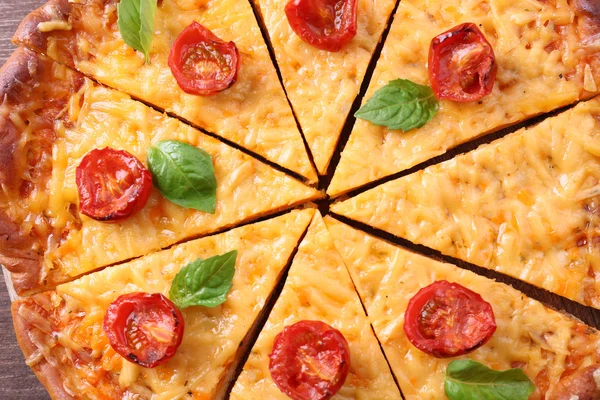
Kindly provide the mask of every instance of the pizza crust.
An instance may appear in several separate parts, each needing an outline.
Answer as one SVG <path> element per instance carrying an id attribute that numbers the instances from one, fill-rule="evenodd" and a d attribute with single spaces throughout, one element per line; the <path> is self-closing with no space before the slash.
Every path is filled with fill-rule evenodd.
<path id="1" fill-rule="evenodd" d="M 0 172 L 0 203 L 9 205 L 0 211 L 0 263 L 10 271 L 14 286 L 18 294 L 23 295 L 38 286 L 40 281 L 46 279 L 49 283 L 61 277 L 55 270 L 43 277 L 43 253 L 53 232 L 32 229 L 27 232 L 22 228 L 28 216 L 20 208 L 19 204 L 31 191 L 44 189 L 49 176 L 46 162 L 52 158 L 52 145 L 55 135 L 53 122 L 64 118 L 61 112 L 73 93 L 77 92 L 84 82 L 83 76 L 64 67 L 61 67 L 31 51 L 23 48 L 18 48 L 0 70 L 0 122 L 0 164 L 4 166 Z M 60 80 L 53 79 L 55 73 L 63 74 L 64 78 Z M 18 128 L 15 124 L 23 125 Z"/>

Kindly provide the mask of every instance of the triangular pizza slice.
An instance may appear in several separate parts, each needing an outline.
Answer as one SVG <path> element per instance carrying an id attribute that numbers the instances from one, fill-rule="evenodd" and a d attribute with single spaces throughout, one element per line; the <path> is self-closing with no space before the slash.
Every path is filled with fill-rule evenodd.
<path id="1" fill-rule="evenodd" d="M 326 175 L 329 164 L 352 104 L 359 91 L 369 62 L 395 5 L 397 0 L 384 0 L 374 4 L 372 0 L 311 1 L 305 0 L 252 0 L 259 10 L 267 30 L 288 97 L 300 124 L 319 174 Z M 325 50 L 322 42 L 329 36 L 324 31 L 328 28 L 334 30 L 337 26 L 340 32 L 328 34 L 335 37 Z M 310 37 L 301 36 L 295 32 L 307 32 L 301 27 L 318 26 Z M 347 25 L 338 21 L 346 18 L 352 20 Z M 349 30 L 356 36 L 350 36 Z"/>
<path id="2" fill-rule="evenodd" d="M 600 100 L 593 99 L 533 127 L 519 131 L 468 153 L 382 185 L 332 207 L 333 212 L 483 267 L 496 270 L 584 304 L 600 309 L 600 250 L 599 245 L 600 222 L 598 213 L 600 197 Z"/>
<path id="3" fill-rule="evenodd" d="M 400 399 L 400 394 L 362 307 L 347 270 L 319 213 L 317 212 L 294 258 L 282 292 L 270 314 L 267 322 L 254 345 L 230 396 L 231 400 L 248 399 L 251 392 L 253 398 L 276 399 L 300 398 L 310 390 L 314 390 L 314 394 L 332 392 L 334 388 L 340 391 L 331 399 L 360 399 L 375 395 L 377 399 Z M 342 369 L 347 368 L 344 380 L 336 381 L 330 378 L 336 373 L 326 373 L 327 369 L 339 370 L 334 356 L 327 361 L 325 355 L 330 348 L 311 347 L 316 353 L 303 359 L 303 355 L 314 342 L 298 343 L 298 349 L 275 356 L 274 344 L 289 328 L 298 330 L 294 335 L 311 335 L 312 329 L 325 327 L 325 334 L 337 330 L 346 340 L 349 351 L 349 367 L 342 365 Z M 283 371 L 269 365 L 278 360 L 285 367 Z M 288 335 L 288 339 L 282 339 L 284 344 L 292 340 Z M 315 380 L 320 371 L 322 380 Z M 285 392 L 279 389 L 277 385 L 283 385 Z M 316 373 L 310 373 L 311 365 Z M 321 339 L 318 332 L 315 340 Z M 285 384 L 287 376 L 289 384 Z"/>
<path id="4" fill-rule="evenodd" d="M 588 97 L 600 91 L 600 54 L 598 43 L 600 28 L 600 11 L 596 2 L 588 0 L 558 1 L 525 0 L 505 1 L 486 0 L 476 1 L 451 0 L 439 1 L 401 0 L 363 103 L 371 101 L 370 111 L 357 119 L 328 191 L 329 196 L 335 197 L 371 182 L 410 168 L 473 138 Z M 433 95 L 440 98 L 437 113 L 430 121 L 417 128 L 431 116 L 435 109 L 431 102 Z M 433 92 L 415 87 L 398 79 L 407 80 L 420 85 L 431 85 L 438 88 Z"/>
<path id="5" fill-rule="evenodd" d="M 306 209 L 196 240 L 85 276 L 72 282 L 58 286 L 56 290 L 17 300 L 12 306 L 16 335 L 28 363 L 53 397 L 62 399 L 101 398 L 213 399 L 222 396 L 249 344 L 247 339 L 278 281 L 282 276 L 314 214 L 314 209 Z M 218 290 L 224 278 L 221 270 L 232 267 L 231 261 L 234 265 L 231 286 L 221 303 L 187 304 L 189 298 L 210 301 L 215 299 L 210 292 Z M 205 271 L 203 265 L 190 274 L 189 266 L 237 251 L 227 267 L 225 262 Z M 184 275 L 186 286 L 178 285 L 179 291 L 198 286 L 202 291 L 191 292 L 179 300 L 173 295 L 175 283 L 185 268 L 189 271 Z M 144 300 L 149 297 L 162 299 L 161 303 Z M 171 313 L 164 313 L 165 304 L 171 304 Z M 123 352 L 121 347 L 130 348 L 129 352 Z M 124 307 L 115 307 L 128 300 Z M 180 344 L 173 339 L 177 333 Z M 176 348 L 164 349 L 168 344 Z"/>
<path id="6" fill-rule="evenodd" d="M 21 294 L 49 288 L 97 268 L 144 255 L 187 239 L 213 233 L 320 197 L 320 192 L 285 174 L 189 126 L 156 111 L 120 92 L 104 87 L 53 61 L 29 50 L 18 49 L 0 71 L 0 88 L 3 100 L 0 117 L 0 157 L 3 167 L 0 172 L 0 262 L 10 270 L 16 290 Z M 212 199 L 211 207 L 168 200 L 169 193 L 183 200 L 191 198 Z M 156 163 L 151 177 L 148 155 L 152 148 Z M 165 143 L 172 147 L 165 152 Z"/>
<path id="7" fill-rule="evenodd" d="M 201 128 L 237 144 L 314 182 L 317 178 L 292 112 L 278 78 L 250 4 L 247 0 L 204 0 L 196 1 L 168 0 L 147 2 L 137 10 L 135 1 L 103 0 L 74 1 L 50 0 L 46 4 L 25 18 L 13 38 L 14 43 L 25 45 L 84 73 L 105 84 L 174 114 Z M 130 45 L 146 50 L 147 56 L 127 45 L 125 39 Z M 159 4 L 153 13 L 153 4 Z"/>
<path id="8" fill-rule="evenodd" d="M 600 352 L 600 336 L 597 331 L 572 318 L 550 309 L 508 286 L 451 265 L 435 261 L 373 237 L 329 217 L 325 220 L 336 247 L 348 268 L 405 399 L 410 400 L 485 398 L 526 399 L 594 399 L 600 397 Z"/>

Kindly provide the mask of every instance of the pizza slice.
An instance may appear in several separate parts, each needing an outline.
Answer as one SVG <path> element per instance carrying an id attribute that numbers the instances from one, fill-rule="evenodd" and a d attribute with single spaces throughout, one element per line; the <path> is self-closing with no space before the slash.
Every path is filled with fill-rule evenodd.
<path id="1" fill-rule="evenodd" d="M 254 345 L 230 396 L 232 400 L 249 398 L 247 393 L 252 393 L 254 398 L 274 399 L 305 398 L 362 399 L 376 394 L 377 399 L 400 399 L 400 395 L 355 290 L 347 270 L 319 213 L 317 212 L 294 258 L 283 290 L 270 314 L 267 322 Z M 338 357 L 326 358 L 322 355 L 334 350 L 339 343 L 346 344 L 338 347 L 350 350 L 344 363 L 337 363 Z M 314 351 L 313 356 L 302 357 L 307 348 Z M 301 397 L 312 390 L 321 396 Z M 316 373 L 304 372 L 310 365 L 315 366 Z M 318 341 L 335 338 L 322 347 Z M 305 336 L 300 342 L 293 341 L 296 336 Z M 277 354 L 277 348 L 286 348 Z"/>
<path id="2" fill-rule="evenodd" d="M 594 98 L 528 129 L 524 129 L 468 153 L 382 185 L 332 207 L 333 212 L 364 223 L 477 265 L 496 270 L 584 304 L 600 309 L 600 267 L 598 241 L 600 223 L 598 218 L 600 186 L 600 100 Z"/>
<path id="3" fill-rule="evenodd" d="M 600 375 L 600 336 L 597 331 L 572 318 L 550 309 L 508 286 L 465 270 L 418 255 L 352 228 L 328 216 L 325 220 L 337 248 L 348 268 L 405 399 L 444 399 L 444 392 L 450 400 L 469 398 L 552 399 L 597 399 L 600 395 L 600 387 L 597 382 Z M 480 392 L 474 398 L 474 386 L 475 381 Z M 489 384 L 496 378 L 498 386 Z M 505 391 L 511 384 L 514 391 Z M 462 398 L 455 390 L 462 389 Z M 511 373 L 497 374 L 512 369 Z"/>
<path id="4" fill-rule="evenodd" d="M 187 239 L 216 232 L 320 197 L 320 193 L 283 173 L 197 130 L 131 99 L 127 95 L 99 85 L 77 73 L 29 50 L 18 49 L 0 71 L 1 108 L 0 117 L 0 186 L 0 262 L 9 269 L 17 292 L 23 294 L 46 289 L 98 268 L 150 253 Z"/>
<path id="5" fill-rule="evenodd" d="M 158 1 L 157 10 L 153 9 L 155 2 L 149 2 L 140 10 L 133 1 L 122 1 L 122 19 L 118 19 L 119 0 L 89 0 L 84 2 L 63 0 L 51 0 L 24 19 L 13 38 L 14 43 L 25 45 L 75 69 L 99 81 L 176 115 L 203 129 L 222 137 L 314 182 L 318 179 L 305 148 L 304 142 L 282 88 L 250 5 L 247 0 L 170 0 Z M 126 37 L 130 45 L 143 49 L 138 52 L 124 42 Z"/>
<path id="6" fill-rule="evenodd" d="M 471 1 L 453 0 L 436 1 L 402 0 L 399 6 L 365 98 L 354 127 L 328 190 L 330 196 L 335 197 L 366 184 L 410 168 L 471 139 L 589 97 L 598 92 L 600 61 L 598 36 L 600 32 L 600 8 L 595 0 L 556 1 L 526 0 L 504 1 L 482 0 Z"/>
<path id="7" fill-rule="evenodd" d="M 12 306 L 16 334 L 28 364 L 46 387 L 53 398 L 68 399 L 145 398 L 168 399 L 206 399 L 221 398 L 251 340 L 255 325 L 314 215 L 314 209 L 306 209 L 193 241 L 88 275 L 50 291 L 16 301 Z M 219 304 L 215 294 L 228 278 L 232 285 Z M 198 279 L 202 280 L 201 290 L 178 297 L 179 291 L 194 288 Z M 218 259 L 214 267 L 193 265 Z M 183 273 L 186 281 L 183 289 L 175 283 Z M 204 281 L 203 274 L 215 274 Z M 232 276 L 223 273 L 228 268 Z M 189 305 L 190 300 L 202 300 Z"/>
<path id="8" fill-rule="evenodd" d="M 369 0 L 310 1 L 306 0 L 253 0 L 259 11 L 266 26 L 287 94 L 303 132 L 319 174 L 325 175 L 351 106 L 359 91 L 369 62 L 395 5 L 396 0 L 384 0 L 375 4 Z M 333 15 L 336 11 L 341 15 L 336 19 Z"/>

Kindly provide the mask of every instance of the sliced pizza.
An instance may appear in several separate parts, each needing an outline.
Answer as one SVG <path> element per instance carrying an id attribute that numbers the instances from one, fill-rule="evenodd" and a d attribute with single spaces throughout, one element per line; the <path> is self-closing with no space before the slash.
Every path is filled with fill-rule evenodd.
<path id="1" fill-rule="evenodd" d="M 450 400 L 470 398 L 543 399 L 597 399 L 600 395 L 600 336 L 597 331 L 572 318 L 550 309 L 508 286 L 451 265 L 438 262 L 368 235 L 327 216 L 325 220 L 337 248 L 348 268 L 405 399 L 444 399 L 444 392 Z"/>
<path id="2" fill-rule="evenodd" d="M 261 14 L 269 36 L 288 97 L 300 124 L 319 174 L 326 175 L 329 164 L 352 104 L 358 93 L 370 60 L 394 7 L 396 0 L 385 0 L 375 3 L 371 0 L 310 1 L 306 0 L 253 0 Z"/>
<path id="3" fill-rule="evenodd" d="M 373 181 L 407 169 L 443 153 L 452 147 L 484 134 L 589 97 L 598 92 L 600 64 L 600 6 L 594 0 L 574 0 L 569 2 L 560 0 L 452 0 L 436 1 L 402 0 L 399 6 L 368 90 L 361 110 L 328 190 L 330 196 L 335 197 Z"/>
<path id="4" fill-rule="evenodd" d="M 53 397 L 63 399 L 151 398 L 156 399 L 220 399 L 249 344 L 248 340 L 262 311 L 278 281 L 282 276 L 314 214 L 314 209 L 306 209 L 190 242 L 88 275 L 50 291 L 16 301 L 12 306 L 16 335 L 28 363 Z M 229 283 L 230 287 L 227 292 L 216 293 Z"/>
<path id="5" fill-rule="evenodd" d="M 600 100 L 593 99 L 531 128 L 522 130 L 456 158 L 384 184 L 332 207 L 333 212 L 370 225 L 416 243 L 425 245 L 446 254 L 481 266 L 499 271 L 584 304 L 600 309 L 600 252 L 598 238 L 600 231 L 599 209 L 600 193 Z"/>
<path id="6" fill-rule="evenodd" d="M 62 0 L 49 0 L 47 4 L 32 13 L 23 20 L 13 39 L 14 43 L 26 45 L 82 72 L 103 83 L 179 116 L 197 126 L 235 143 L 314 182 L 317 176 L 306 151 L 303 139 L 281 86 L 250 4 L 245 0 L 162 0 L 154 11 L 156 2 L 148 2 L 141 8 L 133 1 L 103 0 L 74 1 Z M 126 44 L 125 39 L 131 45 L 143 50 L 138 51 Z"/>
<path id="7" fill-rule="evenodd" d="M 363 399 L 375 394 L 378 399 L 400 399 L 400 394 L 359 300 L 347 270 L 319 213 L 317 212 L 295 256 L 283 289 L 241 372 L 231 394 L 230 399 L 247 399 L 250 392 L 254 398 L 275 399 L 302 398 Z M 350 350 L 338 353 L 336 349 Z M 306 397 L 307 393 L 313 393 L 313 397 Z"/>
<path id="8" fill-rule="evenodd" d="M 127 95 L 99 85 L 77 73 L 29 50 L 18 49 L 0 71 L 0 141 L 0 157 L 3 167 L 0 172 L 0 262 L 10 270 L 16 290 L 21 294 L 43 290 L 97 268 L 147 254 L 186 239 L 208 234 L 272 213 L 281 211 L 321 196 L 318 191 L 255 159 L 199 131 L 133 100 Z"/>

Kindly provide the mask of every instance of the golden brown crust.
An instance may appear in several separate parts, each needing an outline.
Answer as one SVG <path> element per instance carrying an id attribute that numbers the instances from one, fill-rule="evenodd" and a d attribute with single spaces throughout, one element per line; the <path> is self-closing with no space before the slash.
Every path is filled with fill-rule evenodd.
<path id="1" fill-rule="evenodd" d="M 74 400 L 75 398 L 67 392 L 63 385 L 63 378 L 61 375 L 60 362 L 56 360 L 51 352 L 38 362 L 30 366 L 38 378 L 48 391 L 53 400 Z M 27 322 L 25 318 L 20 314 L 19 310 L 24 304 L 31 303 L 36 303 L 32 297 L 14 302 L 11 307 L 12 314 L 15 333 L 19 345 L 26 359 L 29 359 L 38 349 L 31 339 L 31 335 L 40 334 L 39 330 Z M 36 296 L 45 296 L 48 294 L 40 294 Z"/>
<path id="2" fill-rule="evenodd" d="M 49 237 L 54 234 L 51 229 L 43 230 L 31 229 L 25 232 L 22 226 L 26 218 L 36 218 L 38 226 L 47 222 L 43 215 L 30 216 L 27 212 L 27 199 L 30 194 L 39 191 L 43 191 L 52 171 L 52 145 L 55 139 L 54 122 L 67 117 L 63 111 L 72 94 L 78 91 L 84 80 L 83 75 L 58 66 L 47 58 L 24 48 L 18 48 L 0 70 L 0 163 L 3 167 L 0 174 L 0 264 L 5 265 L 10 272 L 16 292 L 22 295 L 52 284 L 55 276 L 44 274 L 42 254 L 48 243 Z M 60 79 L 55 76 L 57 69 L 63 68 Z"/>

